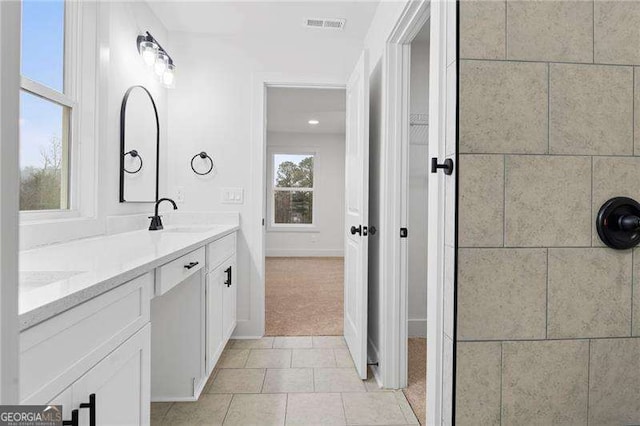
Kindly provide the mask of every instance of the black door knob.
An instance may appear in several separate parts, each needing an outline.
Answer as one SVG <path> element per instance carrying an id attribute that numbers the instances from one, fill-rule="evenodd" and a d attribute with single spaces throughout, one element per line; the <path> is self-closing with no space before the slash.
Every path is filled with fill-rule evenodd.
<path id="1" fill-rule="evenodd" d="M 601 240 L 609 247 L 620 250 L 633 248 L 640 243 L 640 204 L 631 198 L 623 197 L 616 197 L 609 200 L 603 204 L 598 213 L 596 220 L 596 229 Z"/>
<path id="2" fill-rule="evenodd" d="M 357 226 L 359 227 L 351 226 L 350 231 L 352 235 L 355 235 L 356 233 L 360 235 L 362 235 L 362 226 L 360 225 Z"/>

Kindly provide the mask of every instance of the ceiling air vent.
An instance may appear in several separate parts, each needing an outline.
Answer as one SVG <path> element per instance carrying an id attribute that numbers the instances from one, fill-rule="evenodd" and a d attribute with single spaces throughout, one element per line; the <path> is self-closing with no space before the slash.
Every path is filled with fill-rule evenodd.
<path id="1" fill-rule="evenodd" d="M 334 19 L 312 18 L 307 18 L 304 22 L 305 26 L 311 28 L 320 28 L 338 30 L 343 30 L 346 20 L 344 19 Z"/>

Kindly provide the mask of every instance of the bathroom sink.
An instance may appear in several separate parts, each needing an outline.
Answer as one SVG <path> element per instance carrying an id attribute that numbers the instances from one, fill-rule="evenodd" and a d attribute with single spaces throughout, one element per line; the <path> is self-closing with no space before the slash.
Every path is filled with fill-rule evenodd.
<path id="1" fill-rule="evenodd" d="M 214 228 L 206 226 L 199 227 L 195 226 L 196 227 L 174 227 L 166 228 L 161 232 L 170 233 L 201 233 L 210 231 Z"/>

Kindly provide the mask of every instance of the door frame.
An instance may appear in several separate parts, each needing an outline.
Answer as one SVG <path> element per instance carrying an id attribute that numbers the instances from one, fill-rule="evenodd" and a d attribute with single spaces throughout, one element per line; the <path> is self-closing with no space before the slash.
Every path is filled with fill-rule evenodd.
<path id="1" fill-rule="evenodd" d="M 253 238 L 248 242 L 250 248 L 252 265 L 250 283 L 250 310 L 248 319 L 238 319 L 236 330 L 235 334 L 241 338 L 258 338 L 265 335 L 265 267 L 267 216 L 267 181 L 266 177 L 267 157 L 267 132 L 266 117 L 267 99 L 266 93 L 268 87 L 297 88 L 337 89 L 346 90 L 347 76 L 336 74 L 301 74 L 279 73 L 253 73 L 252 78 L 251 149 L 250 153 L 251 173 L 251 187 L 250 200 L 251 204 L 257 207 L 250 218 L 251 222 L 250 227 Z"/>
<path id="2" fill-rule="evenodd" d="M 384 387 L 399 388 L 407 387 L 408 363 L 408 260 L 407 239 L 398 238 L 399 229 L 408 225 L 408 171 L 410 80 L 411 43 L 424 24 L 430 21 L 429 144 L 429 156 L 445 157 L 444 147 L 446 103 L 446 77 L 448 37 L 447 18 L 448 2 L 431 2 L 424 0 L 408 3 L 388 38 L 383 59 L 383 92 L 386 97 L 384 116 L 385 151 L 388 158 L 388 176 L 384 187 L 386 209 L 383 214 L 387 232 L 381 236 L 383 253 L 381 257 L 389 260 L 384 271 L 384 296 L 389 303 L 383 306 L 382 322 L 383 345 L 381 358 L 386 359 L 386 367 L 382 370 Z M 428 234 L 428 264 L 439 266 L 428 271 L 427 284 L 428 307 L 427 312 L 427 424 L 441 424 L 444 413 L 450 413 L 453 406 L 453 395 L 442 392 L 448 382 L 453 382 L 445 367 L 447 361 L 443 353 L 445 328 L 444 313 L 445 294 L 443 280 L 438 279 L 444 274 L 444 231 L 436 235 Z M 429 204 L 436 202 L 437 217 L 428 219 L 444 222 L 445 212 L 444 193 L 444 179 L 435 180 L 430 185 Z"/>

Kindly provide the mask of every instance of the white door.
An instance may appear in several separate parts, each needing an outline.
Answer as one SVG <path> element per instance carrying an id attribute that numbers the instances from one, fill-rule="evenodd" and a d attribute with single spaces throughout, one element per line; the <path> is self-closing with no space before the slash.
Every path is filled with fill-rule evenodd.
<path id="1" fill-rule="evenodd" d="M 73 406 L 77 408 L 83 403 L 90 403 L 90 394 L 95 394 L 95 424 L 109 426 L 149 425 L 150 421 L 150 325 L 149 323 L 90 370 L 73 385 Z M 91 409 L 87 408 L 79 408 L 80 425 L 90 425 Z"/>
<path id="2" fill-rule="evenodd" d="M 368 53 L 364 51 L 348 81 L 346 93 L 346 158 L 345 177 L 346 181 L 345 200 L 345 223 L 346 227 L 345 250 L 344 321 L 344 336 L 357 370 L 362 380 L 367 378 L 367 319 L 368 285 L 367 275 L 368 263 L 368 189 L 369 167 L 369 84 Z"/>
<path id="3" fill-rule="evenodd" d="M 223 334 L 223 338 L 225 342 L 231 337 L 236 326 L 237 292 L 237 286 L 236 273 L 237 271 L 235 255 L 223 264 L 224 272 L 224 279 L 222 283 L 223 305 L 223 317 L 222 322 Z"/>
<path id="4" fill-rule="evenodd" d="M 207 304 L 206 308 L 207 316 L 206 332 L 207 336 L 206 340 L 207 342 L 207 376 L 211 373 L 224 347 L 223 330 L 223 290 L 222 286 L 225 278 L 224 266 L 220 266 L 208 274 L 206 283 L 207 287 L 206 294 Z"/>

